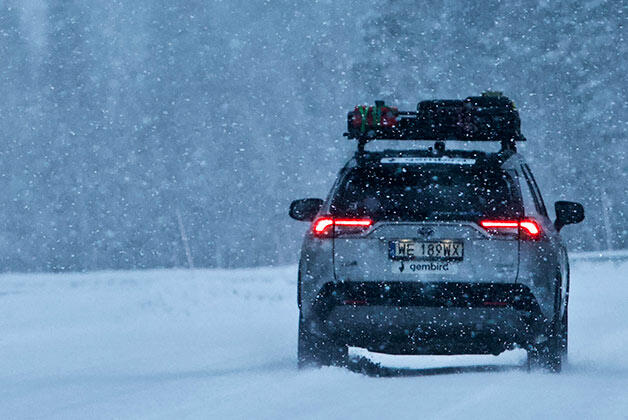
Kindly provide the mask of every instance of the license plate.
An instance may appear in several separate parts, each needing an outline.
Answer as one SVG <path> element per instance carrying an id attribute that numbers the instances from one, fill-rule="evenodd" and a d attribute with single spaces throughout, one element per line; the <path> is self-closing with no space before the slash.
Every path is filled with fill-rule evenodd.
<path id="1" fill-rule="evenodd" d="M 429 241 L 399 240 L 389 241 L 389 257 L 393 260 L 408 260 L 441 261 L 458 261 L 462 260 L 464 255 L 463 242 L 451 240 Z"/>
<path id="2" fill-rule="evenodd" d="M 452 261 L 408 261 L 400 260 L 400 261 L 391 261 L 391 269 L 393 273 L 402 274 L 438 274 L 440 275 L 457 274 L 460 262 Z"/>

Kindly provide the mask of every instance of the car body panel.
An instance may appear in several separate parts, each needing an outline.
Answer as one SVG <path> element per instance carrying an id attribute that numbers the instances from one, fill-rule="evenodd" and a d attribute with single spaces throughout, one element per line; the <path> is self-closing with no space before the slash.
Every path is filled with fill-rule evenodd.
<path id="1" fill-rule="evenodd" d="M 433 280 L 452 281 L 515 282 L 517 271 L 518 257 L 518 245 L 516 239 L 497 239 L 492 237 L 475 224 L 470 222 L 444 222 L 434 223 L 424 222 L 422 223 L 377 223 L 367 234 L 334 238 L 334 264 L 336 279 L 342 281 L 346 280 L 375 281 L 392 281 L 396 280 L 411 281 Z M 455 241 L 463 244 L 464 253 L 462 261 L 442 261 L 451 267 L 449 273 L 437 272 L 409 272 L 409 268 L 400 273 L 389 257 L 389 242 L 394 240 L 439 241 Z M 420 232 L 432 232 L 426 239 Z M 423 260 L 412 260 L 405 263 L 421 263 Z"/>
<path id="2" fill-rule="evenodd" d="M 431 353 L 484 353 L 536 341 L 555 313 L 556 305 L 561 305 L 561 312 L 566 308 L 568 288 L 568 271 L 566 250 L 559 235 L 547 214 L 520 214 L 536 221 L 541 228 L 541 236 L 533 240 L 491 234 L 478 225 L 478 221 L 464 220 L 440 221 L 377 221 L 368 229 L 360 233 L 340 234 L 334 238 L 318 238 L 309 229 L 304 239 L 299 267 L 299 305 L 304 320 L 313 334 L 340 340 L 345 344 L 361 346 L 386 352 L 425 354 Z M 386 287 L 390 284 L 415 284 L 468 285 L 472 291 L 485 286 L 500 285 L 507 288 L 525 287 L 530 305 L 515 310 L 510 303 L 503 307 L 481 308 L 471 306 L 464 308 L 438 307 L 408 307 L 400 303 L 383 305 L 362 304 L 360 299 L 352 304 L 334 302 L 323 317 L 320 312 L 321 298 L 329 285 L 355 284 Z M 439 241 L 454 240 L 464 242 L 464 259 L 457 263 L 455 273 L 395 273 L 389 254 L 389 241 L 403 239 Z M 510 174 L 518 185 L 524 181 L 523 166 L 525 162 L 520 155 L 511 154 L 503 158 L 497 156 L 497 165 Z M 318 216 L 329 215 L 333 211 L 331 203 L 343 179 L 351 169 L 362 164 L 353 158 L 341 171 Z M 417 341 L 417 330 L 433 332 Z M 389 155 L 400 156 L 396 150 Z M 470 337 L 485 337 L 484 341 Z M 417 151 L 407 152 L 416 157 Z M 423 236 L 429 230 L 429 239 Z M 514 293 L 512 299 L 520 299 Z M 470 156 L 461 151 L 461 156 Z"/>

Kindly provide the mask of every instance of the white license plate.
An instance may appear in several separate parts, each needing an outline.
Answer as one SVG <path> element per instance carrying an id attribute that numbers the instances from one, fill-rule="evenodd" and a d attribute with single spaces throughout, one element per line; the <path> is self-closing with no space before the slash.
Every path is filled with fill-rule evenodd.
<path id="1" fill-rule="evenodd" d="M 408 239 L 389 241 L 389 257 L 393 260 L 405 260 L 410 261 L 414 260 L 437 261 L 459 261 L 463 259 L 464 251 L 464 246 L 462 241 L 447 240 L 433 241 L 416 241 Z"/>
<path id="2" fill-rule="evenodd" d="M 402 274 L 435 274 L 444 275 L 457 273 L 460 263 L 451 261 L 402 261 L 392 261 L 391 265 L 393 273 Z"/>

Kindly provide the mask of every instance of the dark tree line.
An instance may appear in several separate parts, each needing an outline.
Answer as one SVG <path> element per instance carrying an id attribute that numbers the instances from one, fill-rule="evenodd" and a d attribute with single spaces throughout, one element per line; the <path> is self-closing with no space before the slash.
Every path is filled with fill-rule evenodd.
<path id="1" fill-rule="evenodd" d="M 72 270 L 188 266 L 231 267 L 294 262 L 304 226 L 287 219 L 286 208 L 293 197 L 326 195 L 340 165 L 350 154 L 353 146 L 341 137 L 347 108 L 379 97 L 412 108 L 418 99 L 433 97 L 463 97 L 490 88 L 505 91 L 520 107 L 529 144 L 523 146 L 548 199 L 582 199 L 588 212 L 587 224 L 565 231 L 573 249 L 596 249 L 628 247 L 626 189 L 626 18 L 628 11 L 624 2 L 601 2 L 587 6 L 574 1 L 457 2 L 444 0 L 425 4 L 409 1 L 319 3 L 290 1 L 140 1 L 97 4 L 75 0 L 9 1 L 0 4 L 0 134 L 0 157 L 0 270 Z"/>
<path id="2" fill-rule="evenodd" d="M 494 0 L 462 4 L 451 0 L 420 4 L 410 1 L 389 1 L 365 19 L 363 59 L 354 66 L 368 95 L 412 102 L 417 95 L 421 97 L 462 97 L 488 88 L 503 91 L 514 99 L 521 111 L 523 130 L 530 141 L 522 149 L 536 172 L 547 199 L 578 199 L 585 204 L 588 219 L 584 225 L 563 231 L 574 249 L 626 248 L 627 232 L 626 226 L 628 170 L 626 159 L 628 148 L 627 52 L 626 29 L 628 6 L 624 1 L 587 3 L 566 0 L 553 2 L 522 0 L 507 2 Z"/>

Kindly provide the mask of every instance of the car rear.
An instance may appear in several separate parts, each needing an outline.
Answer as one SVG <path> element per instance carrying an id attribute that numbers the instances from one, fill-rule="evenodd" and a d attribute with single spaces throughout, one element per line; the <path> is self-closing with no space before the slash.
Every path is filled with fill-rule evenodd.
<path id="1" fill-rule="evenodd" d="M 343 343 L 391 353 L 498 353 L 521 339 L 520 335 L 528 330 L 537 304 L 528 289 L 516 283 L 518 267 L 519 240 L 533 240 L 538 231 L 535 222 L 522 219 L 522 204 L 514 176 L 498 164 L 490 165 L 479 159 L 441 159 L 421 158 L 399 159 L 378 156 L 346 171 L 333 193 L 328 206 L 312 224 L 313 240 L 331 242 L 333 279 L 320 286 L 310 308 L 324 333 Z"/>

